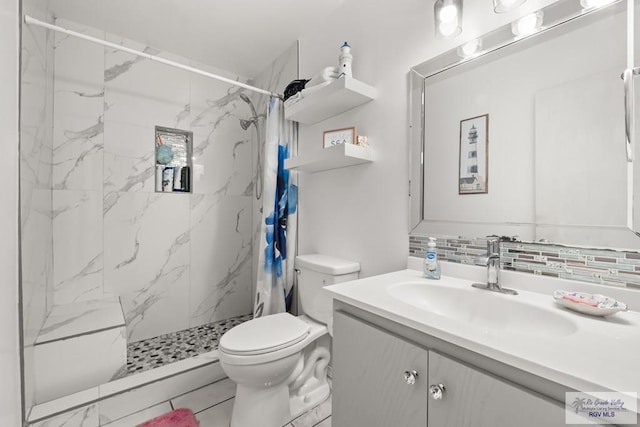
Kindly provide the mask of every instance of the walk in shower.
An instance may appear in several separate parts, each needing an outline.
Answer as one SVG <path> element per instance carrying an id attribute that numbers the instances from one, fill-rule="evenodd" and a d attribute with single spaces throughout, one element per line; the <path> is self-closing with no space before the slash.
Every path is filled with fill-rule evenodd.
<path id="1" fill-rule="evenodd" d="M 22 25 L 21 123 L 20 174 L 25 408 L 82 390 L 72 384 L 75 370 L 79 372 L 101 359 L 108 381 L 216 349 L 218 337 L 229 328 L 251 317 L 257 260 L 255 240 L 259 237 L 264 129 L 267 95 L 253 93 L 238 87 L 35 26 Z M 297 76 L 297 49 L 294 45 L 259 76 L 240 76 L 164 51 L 59 17 L 54 24 L 95 37 L 275 91 Z M 156 143 L 154 130 L 157 126 L 193 133 L 191 192 L 157 192 L 155 187 Z M 46 22 L 54 22 L 44 2 L 24 1 L 24 12 Z M 79 359 L 71 371 L 44 356 L 66 354 Z M 55 382 L 55 374 L 65 377 L 64 384 Z"/>

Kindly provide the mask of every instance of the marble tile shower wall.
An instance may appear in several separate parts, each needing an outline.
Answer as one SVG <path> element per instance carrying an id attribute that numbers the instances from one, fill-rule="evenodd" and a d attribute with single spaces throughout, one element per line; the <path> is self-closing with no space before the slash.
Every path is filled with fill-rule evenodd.
<path id="1" fill-rule="evenodd" d="M 585 248 L 551 244 L 510 242 L 502 242 L 501 247 L 501 268 L 508 270 L 613 286 L 640 289 L 640 253 L 636 252 Z M 438 258 L 448 261 L 476 265 L 478 257 L 487 255 L 486 239 L 437 238 Z M 428 236 L 409 235 L 409 251 L 411 256 L 424 257 L 428 241 Z"/>
<path id="2" fill-rule="evenodd" d="M 251 113 L 239 96 L 241 91 L 222 83 L 88 42 L 56 34 L 55 45 L 55 102 L 53 162 L 53 194 L 54 298 L 56 305 L 114 294 L 121 298 L 127 323 L 128 341 L 136 341 L 234 316 L 251 312 L 251 285 L 254 176 L 252 166 L 255 153 L 250 139 L 252 131 L 243 129 L 241 120 L 251 120 Z M 156 125 L 193 131 L 193 194 L 154 193 L 154 129 Z M 174 60 L 205 68 L 186 59 L 64 20 L 58 20 L 56 24 Z M 210 71 L 236 79 L 241 77 L 212 69 Z"/>
<path id="3" fill-rule="evenodd" d="M 22 309 L 24 349 L 24 366 L 33 366 L 34 344 L 52 301 L 51 292 L 53 276 L 52 231 L 51 213 L 52 209 L 52 161 L 53 61 L 53 38 L 49 32 L 41 28 L 24 25 L 22 33 L 21 63 L 20 182 L 20 193 L 22 288 Z M 48 14 L 48 1 L 24 0 L 23 12 L 50 23 L 52 19 Z M 31 369 L 24 369 L 24 404 L 28 407 L 34 402 L 35 380 Z"/>

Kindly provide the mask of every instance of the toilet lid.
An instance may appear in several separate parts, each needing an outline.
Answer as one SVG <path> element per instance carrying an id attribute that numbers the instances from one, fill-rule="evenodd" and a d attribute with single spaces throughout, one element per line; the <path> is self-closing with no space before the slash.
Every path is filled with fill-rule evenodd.
<path id="1" fill-rule="evenodd" d="M 257 318 L 243 323 L 231 329 L 222 336 L 218 347 L 226 353 L 240 355 L 262 354 L 282 349 L 290 346 L 303 340 L 308 335 L 309 325 L 305 322 L 288 313 L 280 313 Z"/>

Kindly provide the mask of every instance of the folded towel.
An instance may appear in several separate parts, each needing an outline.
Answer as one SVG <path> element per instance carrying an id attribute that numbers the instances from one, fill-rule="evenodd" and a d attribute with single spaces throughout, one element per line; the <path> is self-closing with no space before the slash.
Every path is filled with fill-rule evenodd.
<path id="1" fill-rule="evenodd" d="M 318 85 L 334 79 L 337 79 L 339 74 L 336 67 L 326 67 L 314 76 L 311 79 L 306 85 L 305 88 L 309 88 L 309 87 Z"/>
<path id="2" fill-rule="evenodd" d="M 284 103 L 285 108 L 288 107 L 289 107 L 296 103 L 300 100 L 302 99 L 302 93 L 300 92 L 297 93 L 289 97 Z"/>
<path id="3" fill-rule="evenodd" d="M 300 94 L 302 98 L 320 89 L 321 88 L 330 84 L 337 79 L 331 79 L 329 80 L 310 87 L 306 86 L 299 94 Z"/>
<path id="4" fill-rule="evenodd" d="M 300 101 L 305 96 L 316 91 L 321 88 L 330 84 L 335 79 L 331 79 L 331 80 L 323 82 L 314 86 L 310 87 L 306 87 L 301 91 L 290 97 L 284 102 L 284 108 L 290 107 Z"/>

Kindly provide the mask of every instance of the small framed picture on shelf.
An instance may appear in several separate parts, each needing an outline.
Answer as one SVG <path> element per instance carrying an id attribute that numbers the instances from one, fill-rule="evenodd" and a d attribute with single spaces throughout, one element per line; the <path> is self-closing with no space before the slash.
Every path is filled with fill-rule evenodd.
<path id="1" fill-rule="evenodd" d="M 357 141 L 357 135 L 355 126 L 354 127 L 339 129 L 324 131 L 323 136 L 323 147 L 326 148 L 342 144 L 355 144 Z"/>

